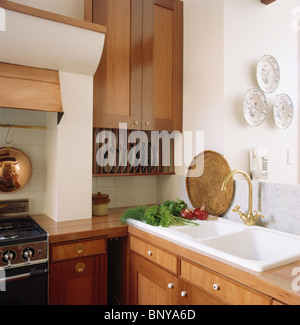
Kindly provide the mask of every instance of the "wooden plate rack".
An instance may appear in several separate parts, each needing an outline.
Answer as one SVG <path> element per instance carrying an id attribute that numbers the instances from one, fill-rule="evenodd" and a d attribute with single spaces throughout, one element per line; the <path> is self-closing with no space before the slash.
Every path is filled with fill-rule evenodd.
<path id="1" fill-rule="evenodd" d="M 148 152 L 145 150 L 140 150 L 134 151 L 139 142 L 138 138 L 136 143 L 131 143 L 127 142 L 126 164 L 119 165 L 119 157 L 120 151 L 118 146 L 119 142 L 119 129 L 109 129 L 93 128 L 93 176 L 96 177 L 128 176 L 149 175 L 175 175 L 174 162 L 174 140 L 170 139 L 170 166 L 163 166 L 162 161 L 162 139 L 159 139 L 159 148 L 151 153 L 151 131 L 142 131 L 147 135 L 148 141 Z M 104 143 L 99 144 L 96 140 L 97 136 L 101 131 L 108 131 L 113 133 L 116 139 L 115 162 L 110 166 L 103 164 L 104 166 L 99 165 L 96 159 L 98 150 L 107 143 L 108 140 Z M 137 158 L 140 164 L 136 166 L 132 166 L 130 162 L 129 155 L 130 152 Z M 151 164 L 151 155 L 153 160 L 158 162 L 153 167 Z M 127 139 L 133 130 L 126 130 L 127 134 Z M 108 150 L 104 154 L 104 158 L 107 158 Z"/>

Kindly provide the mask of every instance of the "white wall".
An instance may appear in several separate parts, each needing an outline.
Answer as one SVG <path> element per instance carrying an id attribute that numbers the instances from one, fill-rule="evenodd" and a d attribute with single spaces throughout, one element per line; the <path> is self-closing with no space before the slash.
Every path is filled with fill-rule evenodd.
<path id="1" fill-rule="evenodd" d="M 286 1 L 277 1 L 268 6 L 262 5 L 260 1 L 246 0 L 224 0 L 224 130 L 225 157 L 233 169 L 242 169 L 249 171 L 248 151 L 253 146 L 265 146 L 269 153 L 269 181 L 283 183 L 299 183 L 299 112 L 299 100 L 298 96 L 299 86 L 299 33 L 293 30 L 291 25 L 295 17 L 291 15 L 293 8 L 300 7 L 300 0 Z M 269 106 L 268 114 L 264 123 L 257 127 L 252 127 L 245 122 L 242 111 L 243 98 L 248 89 L 258 86 L 256 78 L 256 67 L 259 60 L 264 54 L 269 54 L 275 57 L 280 66 L 281 76 L 279 87 L 271 94 L 266 94 Z M 273 120 L 273 107 L 276 97 L 279 93 L 287 93 L 291 98 L 295 107 L 294 120 L 288 129 L 282 130 L 277 127 Z M 290 147 L 295 153 L 295 162 L 293 166 L 287 165 L 287 151 Z"/>
<path id="2" fill-rule="evenodd" d="M 243 169 L 249 172 L 249 149 L 253 146 L 266 146 L 269 151 L 269 177 L 268 182 L 296 184 L 300 182 L 299 175 L 299 101 L 298 95 L 299 87 L 299 32 L 292 30 L 291 26 L 296 17 L 292 15 L 292 10 L 296 7 L 300 7 L 300 0 L 285 1 L 279 0 L 268 6 L 264 5 L 258 0 L 183 0 L 184 4 L 184 99 L 183 108 L 184 130 L 193 130 L 204 131 L 205 150 L 213 150 L 223 154 L 228 161 L 232 169 Z M 281 70 L 281 82 L 274 94 L 265 95 L 269 102 L 270 111 L 264 123 L 258 127 L 250 127 L 243 118 L 243 98 L 248 89 L 258 87 L 256 79 L 256 67 L 259 60 L 264 54 L 271 54 L 278 60 Z M 272 118 L 272 108 L 276 95 L 281 92 L 285 92 L 292 98 L 295 108 L 295 117 L 290 127 L 284 131 L 276 128 Z M 158 201 L 162 202 L 167 199 L 175 199 L 179 197 L 188 201 L 183 173 L 179 176 L 164 176 L 158 178 Z M 292 148 L 295 153 L 295 162 L 293 166 L 287 166 L 287 148 Z"/>
<path id="3" fill-rule="evenodd" d="M 55 115 L 49 115 L 46 138 L 46 167 L 47 173 L 45 197 L 45 213 L 54 220 L 60 221 L 91 218 L 92 180 L 92 131 L 93 127 L 92 123 L 93 101 L 93 77 L 63 72 L 60 72 L 60 80 L 62 95 L 62 100 L 64 111 L 64 115 L 59 125 L 56 125 Z"/>
<path id="4" fill-rule="evenodd" d="M 258 0 L 184 0 L 184 130 L 195 130 L 204 131 L 205 149 L 213 150 L 223 154 L 228 161 L 232 169 L 243 169 L 249 172 L 249 149 L 254 146 L 266 146 L 269 152 L 269 177 L 268 181 L 286 183 L 299 183 L 299 145 L 298 141 L 299 133 L 299 100 L 298 96 L 299 86 L 299 32 L 294 31 L 291 26 L 296 17 L 292 15 L 292 10 L 296 7 L 300 7 L 300 0 L 286 1 L 277 1 L 270 5 L 264 5 Z M 243 116 L 243 99 L 248 89 L 258 87 L 256 79 L 256 67 L 259 60 L 265 54 L 273 55 L 279 63 L 281 70 L 281 80 L 278 88 L 273 94 L 266 94 L 269 105 L 269 113 L 264 123 L 258 127 L 252 127 L 247 124 Z M 281 93 L 287 93 L 291 98 L 295 107 L 295 115 L 291 126 L 285 130 L 278 129 L 273 121 L 272 110 L 276 96 Z M 295 152 L 295 161 L 293 166 L 287 165 L 287 151 L 290 147 Z"/>
<path id="5" fill-rule="evenodd" d="M 224 121 L 223 98 L 224 89 L 223 78 L 224 63 L 223 62 L 224 52 L 223 29 L 223 1 L 217 0 L 184 0 L 184 86 L 183 119 L 183 131 L 205 131 L 205 149 L 214 150 L 223 154 L 224 148 L 223 138 L 219 136 L 224 132 Z"/>

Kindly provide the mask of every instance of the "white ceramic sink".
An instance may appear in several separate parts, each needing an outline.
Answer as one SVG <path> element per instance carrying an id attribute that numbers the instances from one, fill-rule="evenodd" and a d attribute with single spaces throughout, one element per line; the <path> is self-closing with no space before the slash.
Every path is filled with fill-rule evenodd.
<path id="1" fill-rule="evenodd" d="M 151 226 L 133 219 L 130 223 L 136 227 L 200 253 L 204 252 L 227 261 L 255 271 L 261 272 L 290 263 L 300 260 L 300 236 L 290 234 L 269 229 L 256 226 L 249 227 L 237 222 L 222 218 L 211 217 L 206 221 L 198 221 L 199 226 L 190 226 L 163 228 Z"/>
<path id="2" fill-rule="evenodd" d="M 204 238 L 213 237 L 234 233 L 241 230 L 241 226 L 230 223 L 227 223 L 215 221 L 205 221 L 199 223 L 199 226 L 192 226 L 174 227 L 170 228 L 169 232 L 186 239 L 187 240 L 191 240 L 197 242 L 202 242 Z"/>
<path id="3" fill-rule="evenodd" d="M 290 263 L 295 261 L 300 260 L 300 239 L 298 236 L 290 235 L 280 232 L 258 227 L 246 227 L 244 230 L 231 234 L 208 239 L 202 241 L 202 244 L 208 247 L 209 252 L 212 254 L 253 270 L 261 272 L 270 269 Z"/>

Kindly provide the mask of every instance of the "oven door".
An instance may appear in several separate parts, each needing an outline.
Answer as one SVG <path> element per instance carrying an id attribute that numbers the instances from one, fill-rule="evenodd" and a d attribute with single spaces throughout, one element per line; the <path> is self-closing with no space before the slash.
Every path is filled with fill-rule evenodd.
<path id="1" fill-rule="evenodd" d="M 11 269 L 1 270 L 0 285 L 0 305 L 46 305 L 47 303 L 48 268 L 48 263 L 43 263 L 41 264 L 24 266 L 19 268 Z"/>

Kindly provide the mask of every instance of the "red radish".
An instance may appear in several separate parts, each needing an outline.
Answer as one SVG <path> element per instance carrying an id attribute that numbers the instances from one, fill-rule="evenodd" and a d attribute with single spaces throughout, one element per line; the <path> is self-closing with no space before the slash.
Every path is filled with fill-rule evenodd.
<path id="1" fill-rule="evenodd" d="M 200 208 L 195 208 L 193 212 L 193 213 L 195 217 L 196 218 L 200 220 L 206 220 L 208 217 L 208 213 L 209 212 L 205 211 L 205 205 L 204 205 Z"/>
<path id="2" fill-rule="evenodd" d="M 185 208 L 187 209 L 182 209 L 181 213 L 181 217 L 189 220 L 192 220 L 194 216 L 193 211 L 190 211 L 192 210 Z"/>

